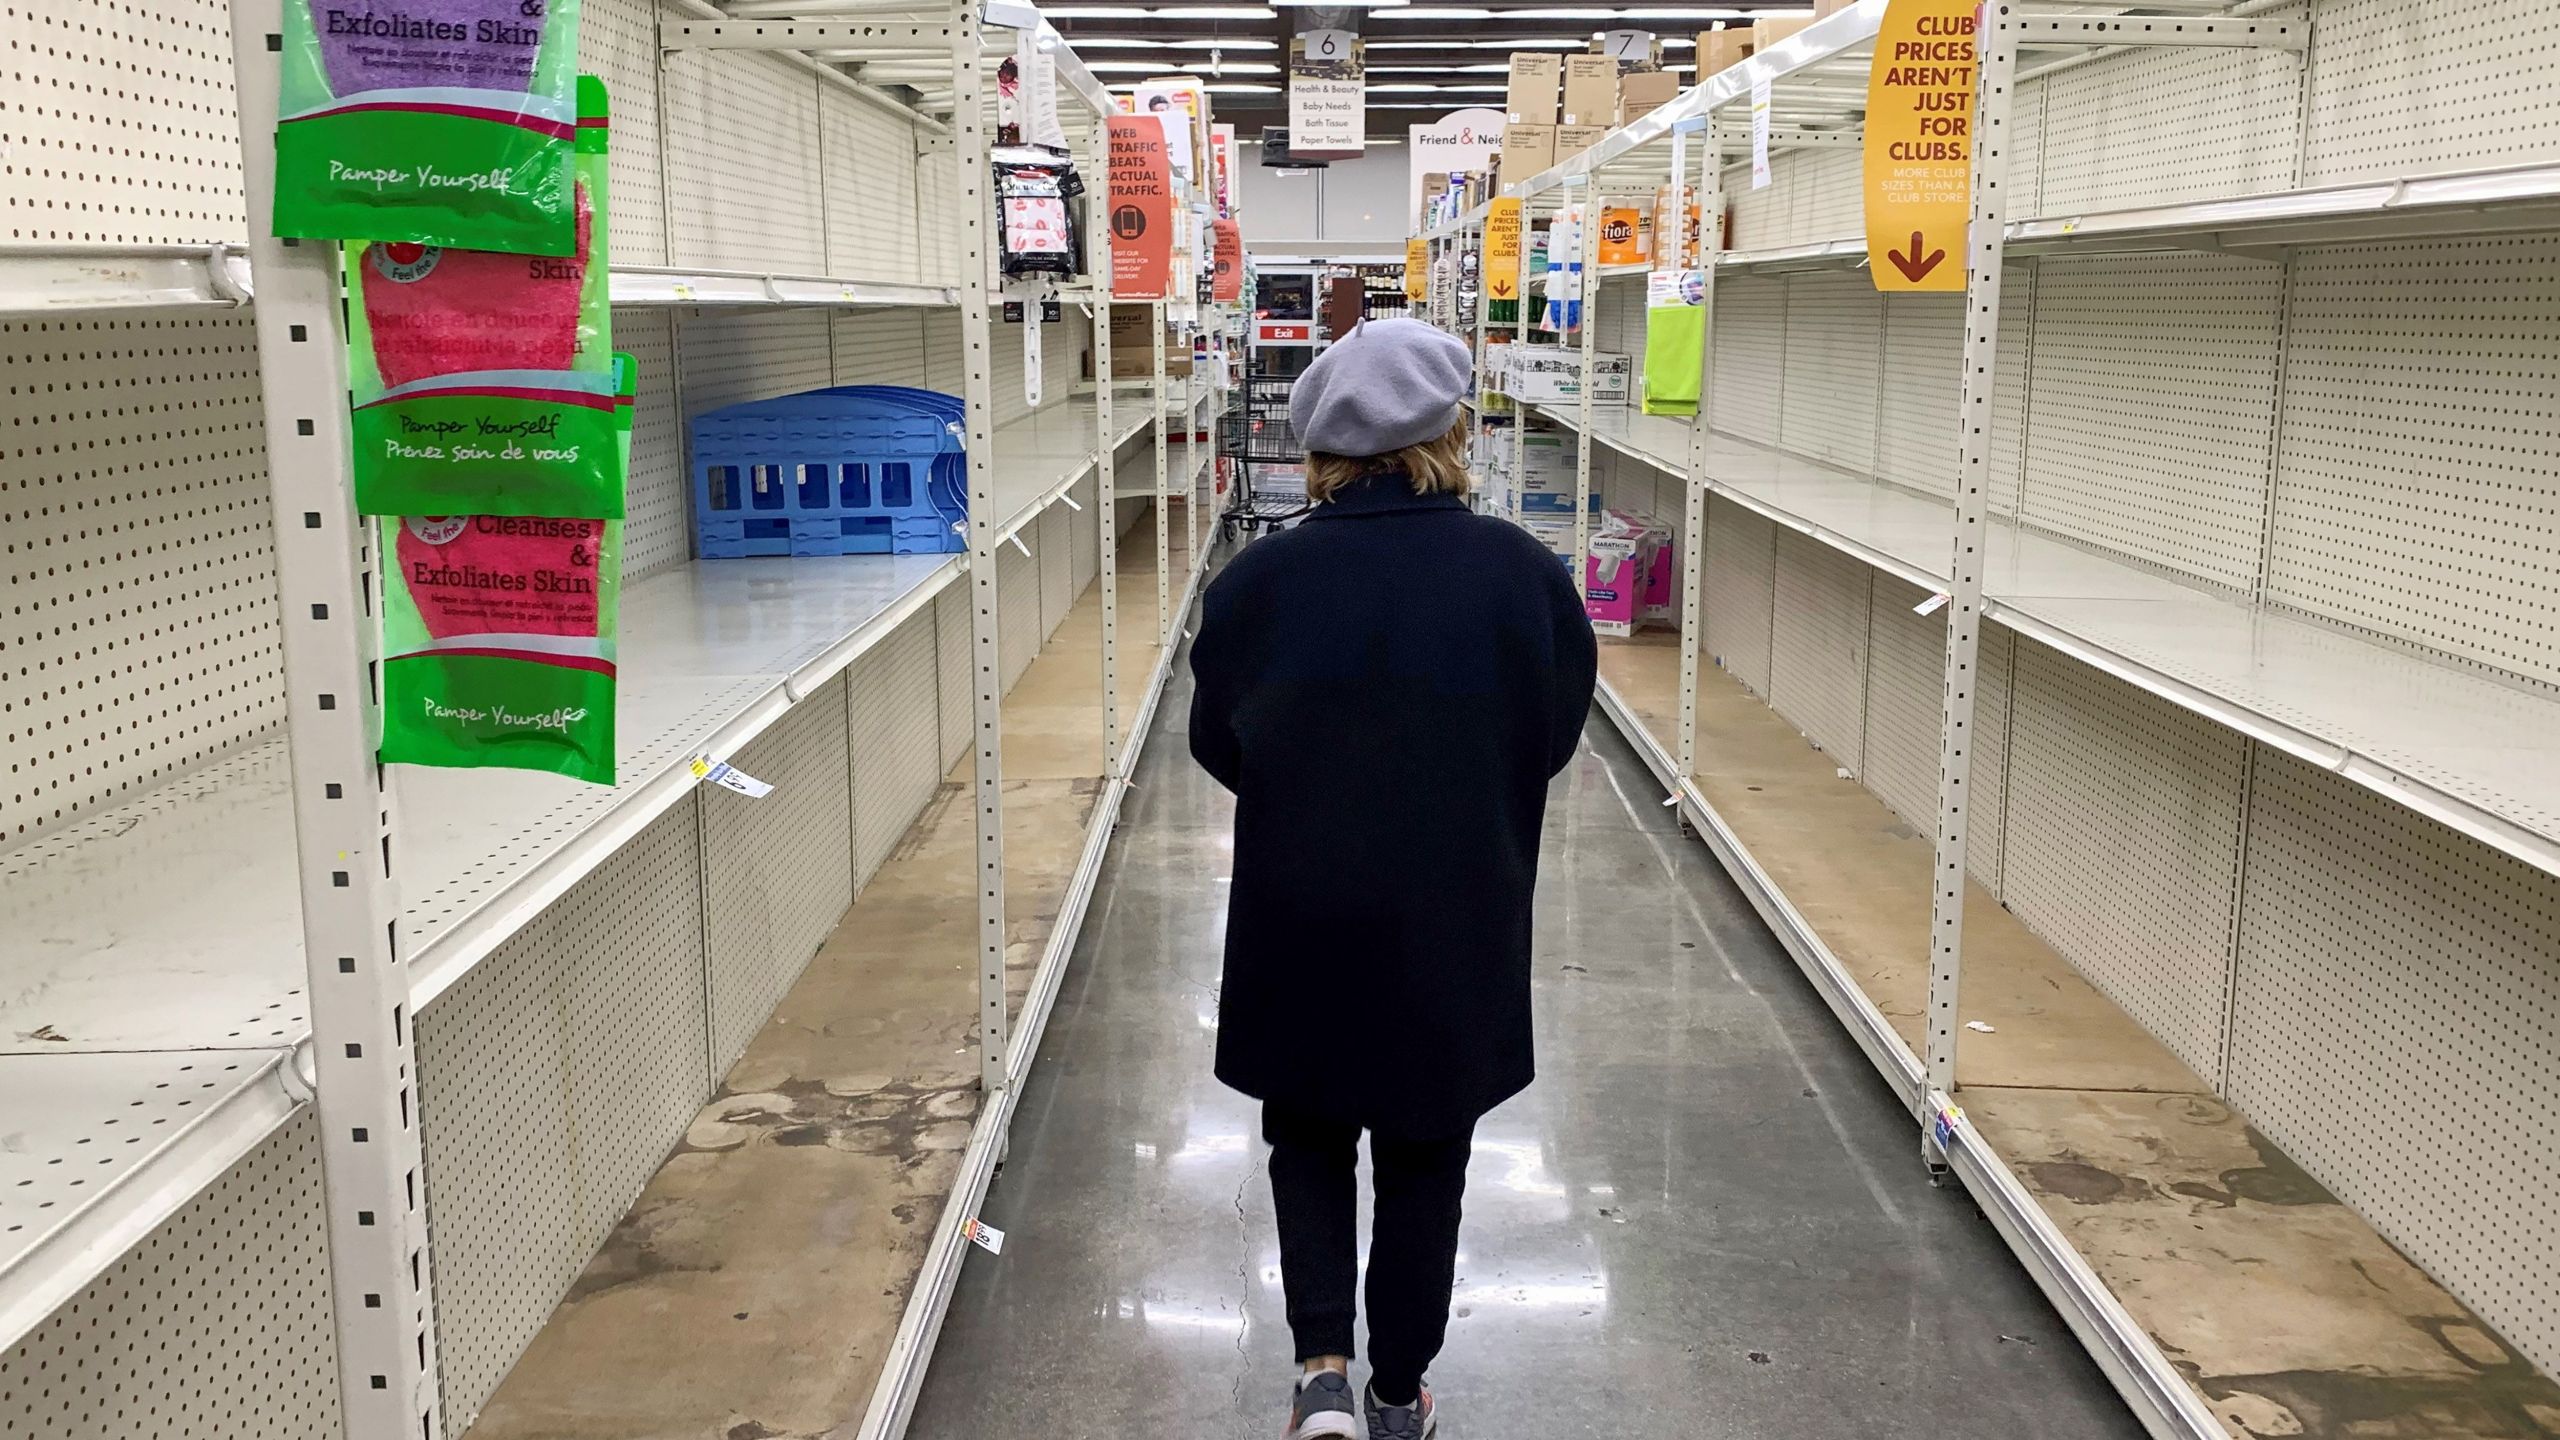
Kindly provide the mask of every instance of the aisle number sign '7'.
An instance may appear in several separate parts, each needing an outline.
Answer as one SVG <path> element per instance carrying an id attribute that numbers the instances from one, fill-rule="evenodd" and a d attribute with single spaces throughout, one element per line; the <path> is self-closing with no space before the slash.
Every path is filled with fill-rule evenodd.
<path id="1" fill-rule="evenodd" d="M 1879 292 L 1962 291 L 1966 288 L 1965 237 L 1970 217 L 1978 12 L 1969 0 L 1891 0 L 1873 49 L 1864 141 L 1864 200 L 1871 275 Z"/>

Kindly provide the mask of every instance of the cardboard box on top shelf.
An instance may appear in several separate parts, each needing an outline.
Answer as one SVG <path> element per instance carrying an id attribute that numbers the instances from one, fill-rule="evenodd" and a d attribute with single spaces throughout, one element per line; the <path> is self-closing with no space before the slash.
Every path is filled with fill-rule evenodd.
<path id="1" fill-rule="evenodd" d="M 1814 22 L 1811 18 L 1762 18 L 1754 22 L 1753 54 L 1764 52 L 1774 45 L 1800 32 Z"/>
<path id="2" fill-rule="evenodd" d="M 1623 125 L 1674 99 L 1682 88 L 1679 75 L 1658 71 L 1633 71 L 1620 76 L 1620 98 L 1616 123 Z"/>
<path id="3" fill-rule="evenodd" d="M 1699 31 L 1696 38 L 1696 78 L 1702 80 L 1731 66 L 1750 56 L 1754 48 L 1754 30 L 1749 27 L 1732 27 L 1728 26 Z"/>
<path id="4" fill-rule="evenodd" d="M 1506 119 L 1508 124 L 1551 125 L 1557 122 L 1560 87 L 1561 56 L 1547 53 L 1515 52 L 1509 58 L 1506 104 Z"/>
<path id="5" fill-rule="evenodd" d="M 1115 379 L 1151 379 L 1154 373 L 1154 352 L 1149 343 L 1153 309 L 1145 305 L 1120 305 L 1111 309 L 1112 374 Z M 1166 372 L 1170 378 L 1189 377 L 1192 369 L 1192 355 L 1189 347 L 1176 341 L 1167 349 Z"/>
<path id="6" fill-rule="evenodd" d="M 1619 79 L 1617 60 L 1607 55 L 1574 54 L 1563 56 L 1563 81 L 1560 125 L 1571 127 L 1613 124 L 1617 112 Z"/>
<path id="7" fill-rule="evenodd" d="M 1516 183 L 1551 167 L 1557 160 L 1559 127 L 1552 125 L 1515 124 L 1505 126 L 1500 161 L 1500 171 L 1504 178 Z"/>
<path id="8" fill-rule="evenodd" d="M 1558 163 L 1589 148 L 1606 135 L 1611 127 L 1606 124 L 1560 126 L 1555 128 L 1555 142 L 1553 163 Z"/>

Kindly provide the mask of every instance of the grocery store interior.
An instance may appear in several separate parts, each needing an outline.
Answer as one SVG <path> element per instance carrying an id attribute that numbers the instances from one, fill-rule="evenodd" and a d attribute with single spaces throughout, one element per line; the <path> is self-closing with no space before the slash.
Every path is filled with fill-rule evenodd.
<path id="1" fill-rule="evenodd" d="M 1552 552 L 1597 636 L 1600 681 L 1580 747 L 1548 792 L 1530 956 L 1539 1080 L 1476 1127 L 1446 1347 L 1429 1372 L 1451 1436 L 2552 1440 L 2560 1435 L 2560 98 L 2560 10 L 2545 0 L 1822 0 L 1811 6 L 1002 0 L 480 0 L 421 13 L 308 0 L 11 0 L 0 34 L 0 1440 L 860 1440 L 1273 1434 L 1296 1373 L 1258 1104 L 1212 1077 L 1236 801 L 1190 759 L 1188 651 L 1219 569 L 1317 511 L 1289 402 L 1308 365 L 1369 321 L 1422 320 L 1469 348 L 1469 502 Z"/>

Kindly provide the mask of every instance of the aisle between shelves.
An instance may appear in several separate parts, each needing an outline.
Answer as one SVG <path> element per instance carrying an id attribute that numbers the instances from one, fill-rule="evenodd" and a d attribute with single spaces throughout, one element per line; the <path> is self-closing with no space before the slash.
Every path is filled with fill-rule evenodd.
<path id="1" fill-rule="evenodd" d="M 2294 189 L 2012 218 L 2062 187 L 2180 182 L 2065 149 L 2115 132 L 2062 121 L 2132 104 L 2205 105 L 2250 81 L 2298 91 L 2319 16 L 2093 18 L 2008 12 L 1987 34 L 1985 134 L 2019 106 L 2004 200 L 1977 198 L 1966 307 L 1929 311 L 1925 337 L 1886 339 L 1858 235 L 1860 106 L 1884 0 L 1860 0 L 1545 173 L 1503 185 L 1533 224 L 1573 205 L 1642 204 L 1690 177 L 1710 216 L 1734 187 L 1737 249 L 1704 227 L 1707 277 L 1782 276 L 1709 311 L 1697 407 L 1713 424 L 1576 402 L 1518 407 L 1570 436 L 1578 459 L 1547 533 L 1574 532 L 1566 563 L 1585 576 L 1593 491 L 1679 528 L 1682 601 L 1678 633 L 1604 642 L 1602 703 L 1920 1122 L 1925 1157 L 1954 1169 L 2155 1435 L 2346 1434 L 2380 1417 L 2415 1427 L 2457 1413 L 2467 1433 L 2530 1436 L 2559 1405 L 2549 1293 L 2520 1294 L 2505 1214 L 2548 1202 L 2504 1185 L 2517 1137 L 2548 1130 L 2508 1053 L 2548 1054 L 2548 1029 L 2489 1020 L 2513 993 L 2553 994 L 2542 933 L 2560 903 L 2560 701 L 2479 646 L 2458 666 L 2423 634 L 2395 636 L 2209 584 L 2154 555 L 2124 556 L 2019 519 L 2018 498 L 2066 490 L 2025 439 L 2031 391 L 2077 396 L 2080 426 L 2276 417 L 2283 406 L 2131 405 L 2141 366 L 2176 366 L 2162 316 L 2083 325 L 2050 374 L 2017 355 L 2056 348 L 2064 327 L 2031 323 L 1999 353 L 2005 259 L 2087 256 L 2072 294 L 2086 312 L 2110 292 L 2095 257 L 2127 256 L 2148 296 L 2176 283 L 2161 254 L 2253 255 L 2292 269 L 2299 247 L 2560 229 L 2560 168 L 2485 146 L 2436 145 L 2436 173 L 2304 185 L 2301 106 L 2282 104 Z M 1580 346 L 1644 355 L 1643 295 L 1584 252 Z M 1743 192 L 1750 135 L 1715 122 L 1759 83 L 1775 87 L 1777 187 Z M 2341 23 L 2322 74 L 2422 80 L 2388 49 L 2419 37 Z M 2454 451 L 2411 445 L 2374 461 L 2415 488 Z M 2482 363 L 2494 389 L 2516 339 L 2475 355 L 2455 349 L 2419 385 Z M 2268 63 L 2188 64 L 2162 43 L 2199 43 Z M 2340 275 L 2318 292 L 2325 335 L 2349 321 Z M 1489 216 L 1479 208 L 1432 238 L 1479 246 Z M 2195 389 L 2229 381 L 2207 335 Z M 2156 436 L 2106 452 L 2170 464 Z M 2502 277 L 2548 248 L 2504 242 Z M 2051 45 L 2145 42 L 2084 59 Z M 2544 455 L 2548 438 L 2517 429 L 2514 452 Z M 2277 536 L 2274 503 L 2243 518 Z M 2211 291 L 2185 323 L 2211 329 Z"/>
<path id="2" fill-rule="evenodd" d="M 695 563 L 630 585 L 622 609 L 621 783 L 606 789 L 516 773 L 396 774 L 382 801 L 402 889 L 392 927 L 402 995 L 386 1016 L 413 1015 L 420 1037 L 462 1035 L 435 1005 L 545 951 L 546 919 L 654 860 L 668 820 L 697 813 L 699 761 L 760 751 L 824 718 L 850 673 L 899 645 L 946 672 L 928 720 L 943 764 L 972 749 L 979 788 L 999 785 L 997 691 L 1014 683 L 1085 584 L 1083 658 L 1101 697 L 1074 726 L 1049 707 L 1016 711 L 1030 771 L 1066 766 L 1084 800 L 1065 820 L 1035 804 L 1020 842 L 1046 857 L 1064 840 L 1072 863 L 1032 865 L 1052 927 L 1036 964 L 1008 977 L 1000 937 L 975 1020 L 987 1092 L 941 1233 L 919 1260 L 873 1423 L 888 1426 L 911 1398 L 961 1249 L 957 1229 L 983 1190 L 1149 715 L 1165 682 L 1171 630 L 1200 578 L 1188 561 L 1210 534 L 1214 450 L 1200 436 L 1213 383 L 1169 389 L 1161 364 L 1141 403 L 1115 407 L 1109 391 L 991 427 L 988 375 L 968 376 L 973 448 L 972 555 Z M 313 1096 L 312 1055 L 301 913 L 313 878 L 294 863 L 293 770 L 277 737 L 8 854 L 0 927 L 31 942 L 6 957 L 8 1109 L 41 1108 L 5 1128 L 36 1145 L 0 1236 L 0 1357 L 84 1289 L 118 1284 L 108 1267 L 284 1128 Z M 429 1306 L 422 1266 L 385 1347 L 396 1364 L 413 1321 L 421 1343 L 397 1392 L 457 1433 L 516 1353 L 489 1351 L 491 1334 L 529 1335 L 553 1299 L 504 1282 L 503 1314 L 474 1313 L 493 1293 L 470 1284 L 470 1253 L 517 1222 L 458 1203 L 422 1217 L 457 1252 L 437 1264 L 463 1287 Z M 155 254 L 123 249 L 0 256 L 0 310 L 48 313 L 249 302 L 241 249 Z M 638 267 L 613 275 L 617 303 L 709 308 L 961 304 L 967 354 L 987 353 L 981 288 Z M 267 257 L 262 334 L 283 345 L 335 331 L 325 285 Z M 279 510 L 344 507 L 327 434 L 302 426 L 318 457 L 276 454 Z M 1117 533 L 1149 506 L 1158 514 L 1154 593 L 1121 618 L 1113 599 Z M 415 1067 L 429 1128 L 487 1104 L 448 1040 Z M 1114 488 L 1115 457 L 1144 431 L 1155 434 L 1153 475 L 1136 497 Z M 740 1029 L 714 954 L 692 962 L 714 1030 Z M 706 889 L 700 942 L 720 944 L 708 900 L 722 885 L 709 850 L 674 874 Z M 414 1170 L 404 1202 L 353 1194 L 333 1168 L 330 1206 L 421 1208 Z M 696 1102 L 737 1054 L 707 1034 Z M 1003 871 L 1004 834 L 972 823 L 981 869 Z M 966 45 L 953 52 L 958 92 L 974 103 L 980 68 Z M 429 1176 L 430 1189 L 470 1188 L 476 1167 L 450 1165 Z M 438 1361 L 430 1312 L 450 1304 L 451 1357 Z M 308 655 L 287 663 L 300 708 L 313 690 Z M 754 959 L 787 984 L 808 954 Z M 310 615 L 358 616 L 363 607 L 333 592 Z M 287 564 L 288 613 L 316 591 Z M 982 902 L 1001 938 L 1007 904 L 998 883 Z M 344 1379 L 351 1426 L 369 1387 L 353 1372 Z M 1125 646 L 1140 684 L 1124 698 L 1115 651 Z M 763 811 L 798 826 L 789 786 Z M 341 1346 L 358 1318 L 341 1272 Z M 1001 814 L 1000 802 L 946 808 L 943 818 Z M 976 574 L 981 603 L 940 593 Z M 413 1111 L 404 1079 L 393 1128 L 407 1131 Z M 1107 322 L 1095 325 L 1098 371 L 1108 374 Z M 1169 473 L 1168 426 L 1179 432 L 1182 470 Z M 577 1209 L 623 1203 L 581 1188 Z M 975 724 L 953 708 L 978 687 Z M 622 1137 L 654 1156 L 664 1136 Z M 952 643 L 970 629 L 978 664 Z M 297 708 L 294 744 L 313 731 Z"/>

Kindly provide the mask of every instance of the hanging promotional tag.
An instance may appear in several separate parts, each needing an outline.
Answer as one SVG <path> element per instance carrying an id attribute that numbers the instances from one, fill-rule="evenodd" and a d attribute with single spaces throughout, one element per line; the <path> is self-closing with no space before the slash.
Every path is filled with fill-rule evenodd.
<path id="1" fill-rule="evenodd" d="M 1772 181 L 1769 154 L 1772 89 L 1771 81 L 1763 74 L 1753 79 L 1751 103 L 1752 190 L 1766 188 Z"/>

